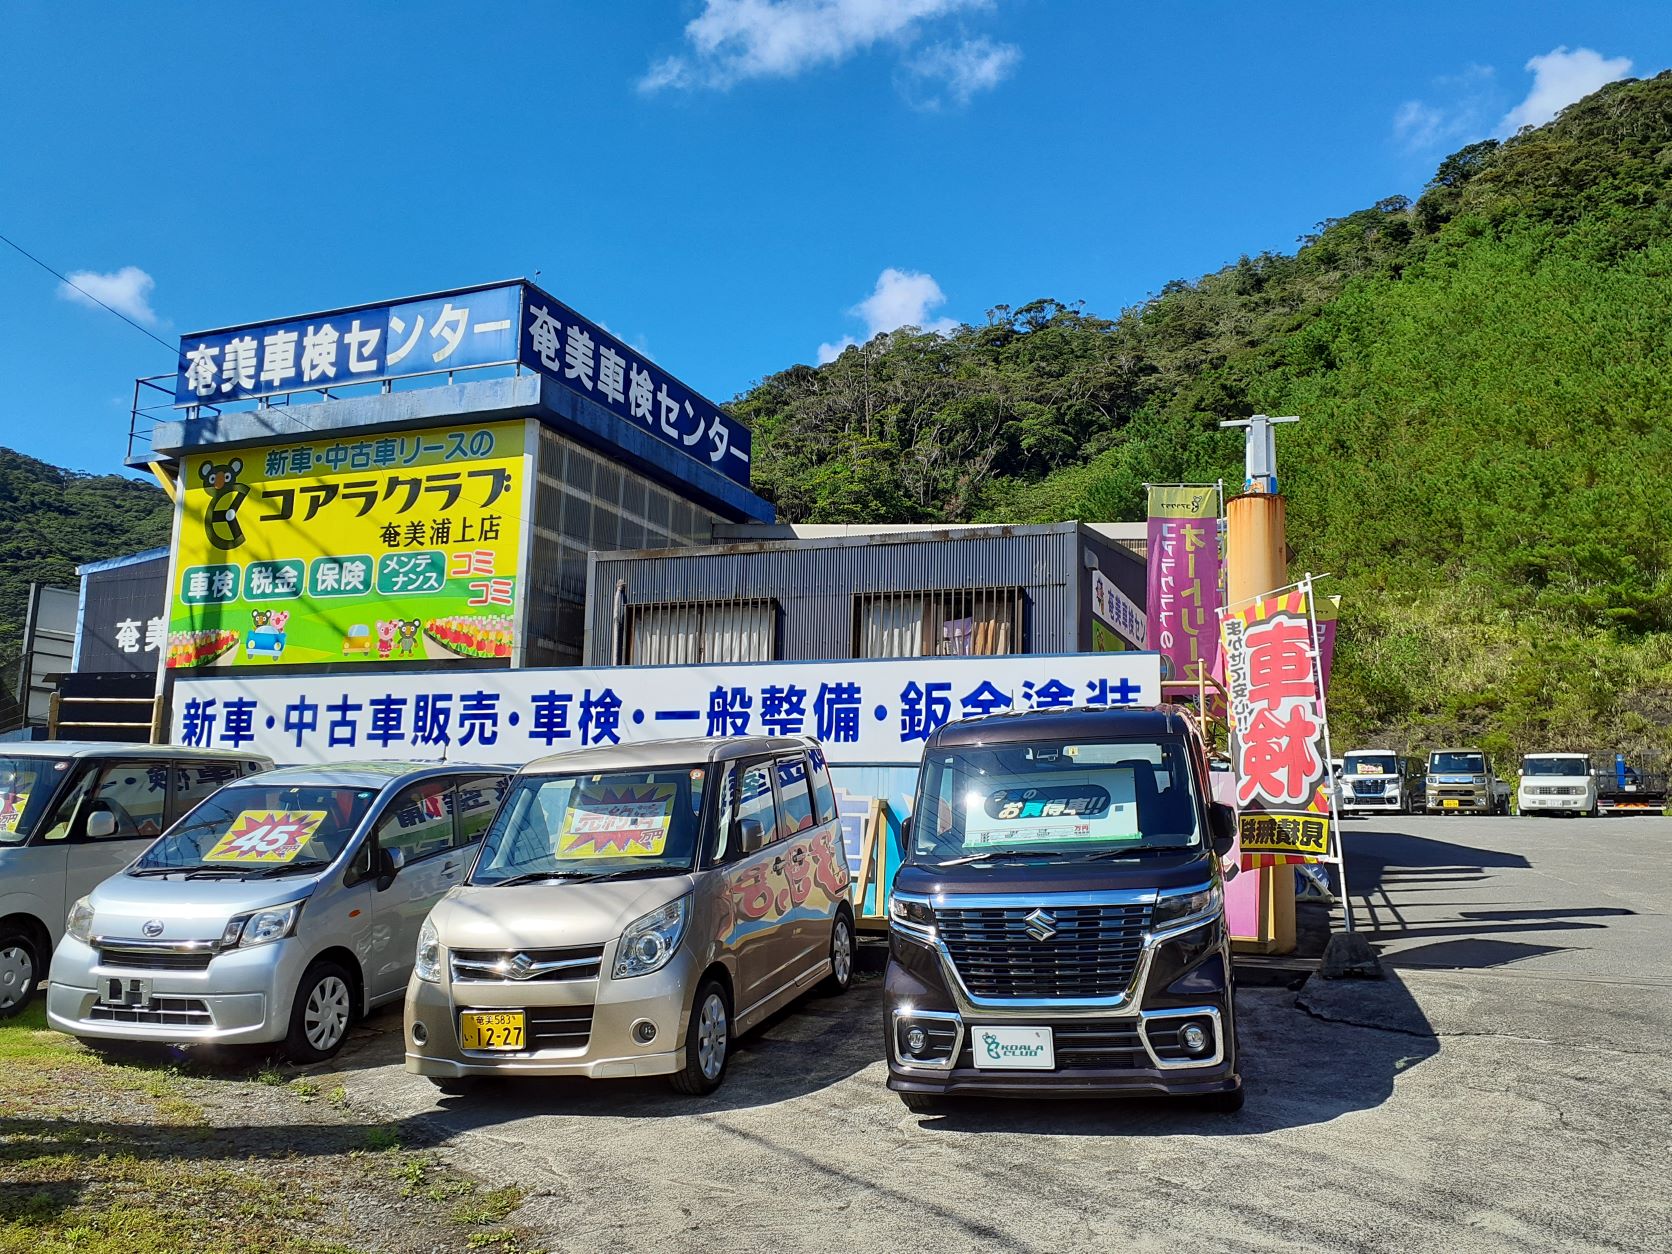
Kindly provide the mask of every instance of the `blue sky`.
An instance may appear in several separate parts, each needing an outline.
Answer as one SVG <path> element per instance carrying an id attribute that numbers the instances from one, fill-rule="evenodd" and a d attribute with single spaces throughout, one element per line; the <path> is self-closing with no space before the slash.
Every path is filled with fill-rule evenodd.
<path id="1" fill-rule="evenodd" d="M 1438 159 L 1463 144 L 1542 117 L 1610 77 L 1651 75 L 1672 64 L 1672 23 L 1663 3 L 1153 4 L 986 0 L 640 0 L 632 4 L 354 4 L 104 6 L 13 2 L 0 20 L 0 232 L 90 286 L 170 343 L 183 332 L 527 274 L 722 403 L 762 376 L 900 323 L 980 320 L 988 307 L 1054 296 L 1111 315 L 1161 287 L 1265 249 L 1287 249 L 1319 219 L 1420 188 Z M 105 312 L 64 296 L 55 280 L 0 244 L 0 443 L 76 469 L 114 470 L 122 457 L 133 378 L 173 370 L 172 354 Z"/>

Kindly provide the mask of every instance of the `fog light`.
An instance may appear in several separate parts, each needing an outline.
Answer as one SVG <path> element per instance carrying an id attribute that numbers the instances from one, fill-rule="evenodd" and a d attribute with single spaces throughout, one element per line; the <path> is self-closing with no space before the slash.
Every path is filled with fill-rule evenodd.
<path id="1" fill-rule="evenodd" d="M 912 1026 L 907 1032 L 905 1038 L 908 1051 L 914 1055 L 919 1055 L 925 1050 L 928 1044 L 928 1036 L 922 1027 Z"/>
<path id="2" fill-rule="evenodd" d="M 633 1025 L 631 1032 L 633 1039 L 638 1043 L 642 1045 L 651 1043 L 655 1039 L 657 1032 L 656 1026 L 648 1020 L 640 1020 Z"/>
<path id="3" fill-rule="evenodd" d="M 1209 1042 L 1208 1033 L 1199 1025 L 1191 1022 L 1183 1028 L 1180 1034 L 1180 1039 L 1185 1049 L 1194 1054 L 1206 1052 Z"/>
<path id="4" fill-rule="evenodd" d="M 412 1027 L 411 1033 L 414 1044 L 421 1047 L 427 1043 L 427 1030 L 422 1022 L 415 1022 Z"/>

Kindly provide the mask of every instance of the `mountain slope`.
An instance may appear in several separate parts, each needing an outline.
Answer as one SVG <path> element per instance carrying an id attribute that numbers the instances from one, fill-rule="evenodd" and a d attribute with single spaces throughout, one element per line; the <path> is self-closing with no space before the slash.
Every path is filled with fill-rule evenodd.
<path id="1" fill-rule="evenodd" d="M 1259 412 L 1301 414 L 1278 438 L 1296 570 L 1329 572 L 1345 606 L 1333 711 L 1338 747 L 1371 738 L 1410 748 L 1440 740 L 1483 740 L 1500 755 L 1540 748 L 1625 749 L 1663 759 L 1672 746 L 1672 550 L 1664 534 L 1672 495 L 1672 76 L 1613 84 L 1512 141 L 1476 143 L 1447 159 L 1416 203 L 1399 196 L 1319 227 L 1294 254 L 1247 258 L 1107 320 L 1050 300 L 994 312 L 945 338 L 901 331 L 849 350 L 826 368 L 798 367 L 764 381 L 735 404 L 755 425 L 757 485 L 790 520 L 1141 518 L 1144 481 L 1241 479 L 1241 435 L 1219 431 L 1219 420 Z"/>

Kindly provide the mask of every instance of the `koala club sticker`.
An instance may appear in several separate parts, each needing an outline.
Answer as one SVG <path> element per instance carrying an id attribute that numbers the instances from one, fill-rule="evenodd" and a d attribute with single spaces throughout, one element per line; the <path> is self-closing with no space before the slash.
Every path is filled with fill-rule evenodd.
<path id="1" fill-rule="evenodd" d="M 245 810 L 237 815 L 227 830 L 203 856 L 205 862 L 280 864 L 292 862 L 326 816 L 326 811 L 298 811 Z"/>

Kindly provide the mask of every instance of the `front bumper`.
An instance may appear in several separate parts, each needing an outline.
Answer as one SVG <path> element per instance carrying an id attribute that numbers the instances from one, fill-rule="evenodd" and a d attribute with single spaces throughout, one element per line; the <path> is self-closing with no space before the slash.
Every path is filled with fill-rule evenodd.
<path id="1" fill-rule="evenodd" d="M 160 970 L 102 960 L 98 949 L 66 936 L 52 959 L 47 998 L 47 1016 L 50 1027 L 77 1037 L 167 1043 L 261 1044 L 282 1040 L 287 1032 L 292 999 L 306 964 L 306 955 L 293 939 L 215 954 L 202 971 Z M 146 982 L 150 1000 L 143 1006 L 113 1007 L 102 996 L 111 980 Z"/>
<path id="2" fill-rule="evenodd" d="M 1493 808 L 1491 795 L 1487 793 L 1441 792 L 1436 794 L 1431 790 L 1426 805 L 1427 811 L 1432 814 L 1452 812 L 1488 812 Z"/>
<path id="3" fill-rule="evenodd" d="M 1543 812 L 1550 813 L 1588 813 L 1595 808 L 1595 801 L 1583 795 L 1552 795 L 1523 793 L 1518 796 L 1518 810 L 1523 814 Z"/>
<path id="4" fill-rule="evenodd" d="M 1240 1086 L 1229 948 L 1222 918 L 1155 943 L 1138 966 L 1130 999 L 1120 1008 L 1040 1001 L 1004 1006 L 972 1004 L 943 953 L 891 931 L 884 1029 L 889 1089 L 925 1095 L 1054 1098 L 1097 1096 L 1198 1095 L 1236 1091 Z M 977 1065 L 976 1054 L 983 1027 L 1050 1027 L 1056 1064 L 1051 1069 L 999 1070 Z M 904 1029 L 918 1022 L 934 1028 L 933 1059 L 913 1058 L 904 1044 Z M 1207 1030 L 1210 1046 L 1192 1057 L 1177 1042 L 1180 1027 L 1193 1022 Z"/>
<path id="5" fill-rule="evenodd" d="M 445 958 L 441 983 L 427 982 L 414 975 L 408 985 L 404 1016 L 405 1066 L 409 1072 L 443 1079 L 492 1076 L 573 1076 L 599 1079 L 668 1075 L 684 1067 L 684 1042 L 699 968 L 689 946 L 682 946 L 666 967 L 649 975 L 616 981 L 607 975 L 614 961 L 614 944 L 606 946 L 598 977 L 572 980 L 453 981 Z M 461 1010 L 522 1010 L 527 1016 L 528 1049 L 510 1052 L 463 1049 L 460 1033 Z M 542 1045 L 537 1036 L 542 1024 L 560 1024 L 564 1035 L 556 1044 Z M 654 1039 L 642 1044 L 632 1031 L 643 1020 L 655 1026 Z"/>

